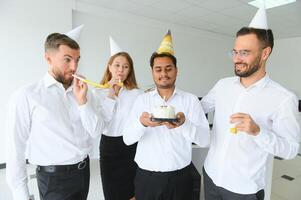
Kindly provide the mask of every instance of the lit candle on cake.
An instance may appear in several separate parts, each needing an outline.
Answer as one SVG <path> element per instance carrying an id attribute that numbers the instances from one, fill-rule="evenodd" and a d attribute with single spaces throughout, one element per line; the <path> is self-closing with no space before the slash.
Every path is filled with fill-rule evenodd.
<path id="1" fill-rule="evenodd" d="M 156 106 L 153 113 L 154 118 L 159 119 L 174 119 L 176 118 L 175 114 L 175 110 L 173 106 L 169 105 L 167 105 L 166 98 L 167 97 L 163 96 L 163 105 L 159 106 Z"/>

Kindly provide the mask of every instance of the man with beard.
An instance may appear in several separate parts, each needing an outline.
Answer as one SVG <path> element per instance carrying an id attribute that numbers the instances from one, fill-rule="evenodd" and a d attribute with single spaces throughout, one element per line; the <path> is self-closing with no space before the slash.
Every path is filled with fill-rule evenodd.
<path id="1" fill-rule="evenodd" d="M 157 200 L 166 199 L 175 200 L 192 199 L 193 187 L 193 181 L 191 171 L 191 154 L 193 142 L 201 146 L 206 146 L 209 142 L 209 126 L 199 101 L 195 95 L 188 93 L 176 88 L 175 83 L 178 70 L 175 56 L 173 54 L 170 31 L 161 43 L 160 49 L 151 56 L 150 63 L 153 79 L 156 85 L 156 89 L 138 96 L 131 110 L 128 122 L 124 130 L 123 139 L 126 144 L 130 145 L 138 142 L 135 160 L 138 165 L 135 180 L 135 196 L 137 200 Z M 175 107 L 177 122 L 159 121 L 152 121 L 152 115 L 154 108 L 163 104 Z"/>
<path id="2" fill-rule="evenodd" d="M 45 58 L 48 64 L 48 71 L 43 78 L 37 83 L 26 86 L 18 90 L 13 96 L 9 110 L 8 134 L 9 138 L 8 146 L 7 169 L 7 181 L 12 191 L 14 200 L 29 200 L 29 192 L 27 184 L 26 157 L 31 164 L 37 165 L 36 173 L 40 199 L 47 200 L 85 200 L 88 195 L 90 174 L 89 167 L 89 155 L 92 145 L 92 137 L 98 136 L 101 132 L 103 125 L 102 119 L 99 119 L 94 105 L 93 100 L 87 91 L 87 85 L 78 80 L 73 79 L 73 74 L 76 73 L 80 56 L 80 48 L 77 42 L 73 39 L 64 34 L 54 33 L 48 36 L 45 43 Z"/>
<path id="3" fill-rule="evenodd" d="M 297 120 L 298 104 L 297 98 L 294 94 L 270 79 L 266 71 L 266 62 L 272 51 L 274 42 L 272 30 L 268 29 L 267 26 L 260 26 L 256 23 L 252 23 L 247 27 L 241 28 L 237 33 L 234 47 L 232 51 L 232 56 L 236 77 L 226 78 L 219 81 L 214 87 L 201 101 L 203 107 L 206 112 L 214 111 L 214 120 L 210 148 L 203 167 L 205 196 L 206 200 L 264 200 L 265 177 L 268 158 L 270 154 L 286 159 L 292 159 L 297 155 L 299 147 L 298 141 L 300 130 Z M 252 22 L 259 16 L 265 16 L 265 11 L 262 7 L 257 13 Z"/>

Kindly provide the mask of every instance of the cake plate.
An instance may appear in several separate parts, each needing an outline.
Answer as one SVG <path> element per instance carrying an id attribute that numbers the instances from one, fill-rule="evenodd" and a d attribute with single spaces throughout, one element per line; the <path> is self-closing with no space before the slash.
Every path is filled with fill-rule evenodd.
<path id="1" fill-rule="evenodd" d="M 178 122 L 178 119 L 176 118 L 157 118 L 153 117 L 152 116 L 151 121 L 158 122 Z"/>

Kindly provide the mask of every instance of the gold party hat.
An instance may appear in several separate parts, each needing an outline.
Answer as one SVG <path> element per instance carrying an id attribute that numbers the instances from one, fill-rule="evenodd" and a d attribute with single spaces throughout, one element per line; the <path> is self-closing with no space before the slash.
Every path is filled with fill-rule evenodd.
<path id="1" fill-rule="evenodd" d="M 167 33 L 164 37 L 160 45 L 160 46 L 156 52 L 159 54 L 164 53 L 168 53 L 172 55 L 174 55 L 173 45 L 172 44 L 172 39 L 171 32 L 169 29 Z"/>

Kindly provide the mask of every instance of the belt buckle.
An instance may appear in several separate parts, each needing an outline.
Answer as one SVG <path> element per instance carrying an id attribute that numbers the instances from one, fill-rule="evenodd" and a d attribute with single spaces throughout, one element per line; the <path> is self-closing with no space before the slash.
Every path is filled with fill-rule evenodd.
<path id="1" fill-rule="evenodd" d="M 87 163 L 86 164 L 86 160 L 82 161 L 78 164 L 78 169 L 81 170 L 85 168 Z"/>
<path id="2" fill-rule="evenodd" d="M 51 166 L 47 167 L 47 172 L 54 173 L 56 170 L 55 166 Z"/>

